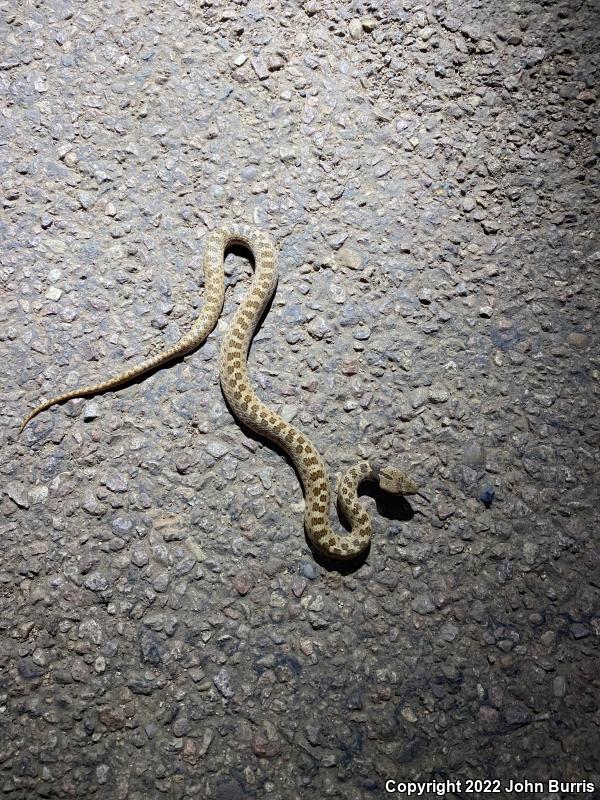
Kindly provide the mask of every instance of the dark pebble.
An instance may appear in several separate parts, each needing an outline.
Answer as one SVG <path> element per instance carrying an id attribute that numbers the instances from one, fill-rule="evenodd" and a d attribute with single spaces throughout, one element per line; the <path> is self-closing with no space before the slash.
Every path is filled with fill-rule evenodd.
<path id="1" fill-rule="evenodd" d="M 495 490 L 490 487 L 486 487 L 480 492 L 479 496 L 479 500 L 485 505 L 489 508 L 494 500 L 495 494 Z"/>

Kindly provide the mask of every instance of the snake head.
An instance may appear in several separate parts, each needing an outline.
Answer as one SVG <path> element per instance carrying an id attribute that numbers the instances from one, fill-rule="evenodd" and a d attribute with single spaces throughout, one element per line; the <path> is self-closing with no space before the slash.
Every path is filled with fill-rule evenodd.
<path id="1" fill-rule="evenodd" d="M 373 467 L 373 473 L 382 489 L 387 492 L 398 495 L 411 495 L 415 494 L 419 491 L 419 487 L 410 477 L 400 470 L 394 467 L 388 466 L 383 466 L 379 467 Z"/>

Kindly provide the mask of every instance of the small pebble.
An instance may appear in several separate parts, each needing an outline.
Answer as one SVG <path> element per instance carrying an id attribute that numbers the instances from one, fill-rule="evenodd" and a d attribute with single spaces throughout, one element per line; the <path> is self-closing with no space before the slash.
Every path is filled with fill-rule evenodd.
<path id="1" fill-rule="evenodd" d="M 351 38 L 356 41 L 360 39 L 363 35 L 364 30 L 361 21 L 358 19 L 352 19 L 348 24 L 348 28 Z"/>
<path id="2" fill-rule="evenodd" d="M 98 404 L 94 401 L 89 401 L 85 403 L 83 410 L 83 419 L 87 422 L 92 421 L 99 416 L 99 408 Z"/>
<path id="3" fill-rule="evenodd" d="M 482 489 L 479 495 L 479 500 L 485 505 L 489 508 L 494 500 L 495 494 L 495 490 L 491 487 L 486 487 Z"/>
<path id="4" fill-rule="evenodd" d="M 229 675 L 226 669 L 222 668 L 213 678 L 213 681 L 216 687 L 223 697 L 228 698 L 233 697 L 234 693 L 230 683 Z"/>
<path id="5" fill-rule="evenodd" d="M 588 343 L 588 339 L 587 335 L 581 333 L 573 332 L 568 335 L 567 340 L 568 344 L 576 348 L 582 348 L 586 347 Z"/>

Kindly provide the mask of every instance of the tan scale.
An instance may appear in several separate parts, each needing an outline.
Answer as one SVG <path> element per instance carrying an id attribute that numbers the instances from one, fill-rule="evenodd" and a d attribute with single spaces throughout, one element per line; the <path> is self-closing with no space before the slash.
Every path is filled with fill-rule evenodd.
<path id="1" fill-rule="evenodd" d="M 339 534 L 333 530 L 330 520 L 330 486 L 325 465 L 320 455 L 307 437 L 268 408 L 256 395 L 250 383 L 247 367 L 247 357 L 252 337 L 266 306 L 275 292 L 278 276 L 275 248 L 267 234 L 243 227 L 217 229 L 208 236 L 204 256 L 205 297 L 202 312 L 190 331 L 173 346 L 113 377 L 93 385 L 72 390 L 43 402 L 30 412 L 21 425 L 21 432 L 33 417 L 52 406 L 74 398 L 88 396 L 116 388 L 193 350 L 202 344 L 216 325 L 223 307 L 225 290 L 224 255 L 227 248 L 237 244 L 247 248 L 254 256 L 255 270 L 250 289 L 223 338 L 219 361 L 219 375 L 224 394 L 231 408 L 240 421 L 257 433 L 275 442 L 284 449 L 294 464 L 303 485 L 305 497 L 305 528 L 309 539 L 317 549 L 337 559 L 346 559 L 356 556 L 370 544 L 372 528 L 368 513 L 358 500 L 357 491 L 360 483 L 369 480 L 377 482 L 383 490 L 399 495 L 415 494 L 419 488 L 409 477 L 396 468 L 365 461 L 360 462 L 345 472 L 338 485 L 338 504 L 351 526 L 351 532 Z"/>

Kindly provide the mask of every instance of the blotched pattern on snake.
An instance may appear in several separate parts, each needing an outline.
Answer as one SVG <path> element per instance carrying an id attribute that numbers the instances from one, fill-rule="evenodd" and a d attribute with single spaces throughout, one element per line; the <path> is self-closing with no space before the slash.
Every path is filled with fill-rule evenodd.
<path id="1" fill-rule="evenodd" d="M 41 403 L 22 422 L 21 431 L 35 415 L 53 405 L 73 398 L 87 396 L 118 387 L 156 368 L 197 348 L 215 327 L 223 307 L 225 290 L 224 259 L 226 249 L 237 244 L 249 249 L 255 260 L 254 276 L 250 287 L 223 339 L 219 361 L 219 375 L 224 394 L 234 414 L 253 431 L 275 442 L 284 449 L 294 464 L 304 488 L 305 500 L 305 527 L 308 538 L 319 551 L 338 559 L 348 559 L 361 553 L 369 544 L 373 532 L 368 513 L 358 500 L 357 490 L 360 483 L 367 480 L 378 482 L 382 489 L 400 495 L 415 494 L 418 486 L 400 470 L 371 461 L 361 461 L 344 473 L 338 485 L 338 504 L 351 526 L 351 532 L 339 534 L 333 530 L 330 521 L 330 486 L 325 464 L 310 440 L 301 432 L 278 416 L 259 399 L 250 383 L 247 367 L 247 357 L 252 337 L 264 310 L 275 291 L 278 278 L 276 252 L 270 238 L 262 232 L 243 226 L 215 230 L 207 238 L 204 260 L 205 294 L 202 312 L 190 331 L 172 347 L 100 383 L 70 391 Z"/>

